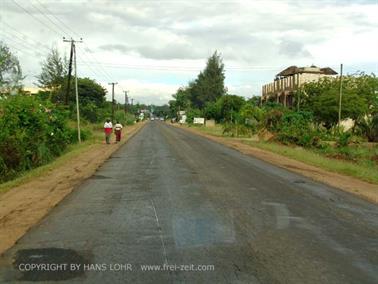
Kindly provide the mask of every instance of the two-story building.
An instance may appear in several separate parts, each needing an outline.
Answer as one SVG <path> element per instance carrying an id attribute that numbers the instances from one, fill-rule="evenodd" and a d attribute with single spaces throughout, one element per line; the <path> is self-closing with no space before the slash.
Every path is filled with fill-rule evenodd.
<path id="1" fill-rule="evenodd" d="M 305 67 L 290 66 L 282 71 L 276 75 L 276 77 L 272 83 L 267 84 L 262 86 L 262 103 L 269 101 L 274 101 L 282 104 L 285 106 L 292 106 L 294 101 L 294 92 L 300 88 L 304 83 L 309 82 L 316 81 L 323 77 L 330 76 L 334 77 L 338 73 L 329 67 L 321 68 L 315 66 Z"/>

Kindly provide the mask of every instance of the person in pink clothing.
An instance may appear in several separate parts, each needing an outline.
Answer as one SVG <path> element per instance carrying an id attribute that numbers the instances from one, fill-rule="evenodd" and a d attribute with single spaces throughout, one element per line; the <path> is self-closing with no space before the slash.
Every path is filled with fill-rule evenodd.
<path id="1" fill-rule="evenodd" d="M 112 132 L 113 126 L 111 121 L 109 120 L 111 119 L 107 119 L 104 125 L 104 130 L 105 134 L 106 144 L 110 144 L 110 139 Z"/>

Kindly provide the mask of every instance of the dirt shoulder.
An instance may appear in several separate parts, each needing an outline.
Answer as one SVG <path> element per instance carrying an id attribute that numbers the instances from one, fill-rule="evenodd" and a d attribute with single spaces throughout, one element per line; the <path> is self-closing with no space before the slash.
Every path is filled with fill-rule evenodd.
<path id="1" fill-rule="evenodd" d="M 208 134 L 196 129 L 172 124 L 185 130 L 207 138 L 211 140 L 235 149 L 244 154 L 250 155 L 275 165 L 303 175 L 312 179 L 342 190 L 356 195 L 366 200 L 376 203 L 378 203 L 378 185 L 370 183 L 348 176 L 328 171 L 281 155 L 247 145 L 236 139 L 232 139 L 228 138 L 215 136 Z"/>
<path id="2" fill-rule="evenodd" d="M 15 187 L 5 193 L 0 195 L 0 254 L 15 244 L 17 240 L 25 234 L 32 226 L 38 222 L 55 206 L 76 187 L 87 178 L 91 176 L 98 168 L 105 161 L 130 138 L 135 134 L 143 127 L 144 123 L 140 123 L 135 125 L 127 127 L 124 132 L 124 138 L 121 143 L 108 145 L 104 144 L 95 144 L 88 147 L 81 153 L 65 163 L 53 169 L 30 181 Z"/>

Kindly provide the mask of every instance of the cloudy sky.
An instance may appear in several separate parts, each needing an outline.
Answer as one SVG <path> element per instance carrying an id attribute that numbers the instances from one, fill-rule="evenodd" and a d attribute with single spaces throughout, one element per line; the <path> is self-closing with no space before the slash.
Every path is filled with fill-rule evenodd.
<path id="1" fill-rule="evenodd" d="M 249 97 L 260 94 L 262 85 L 271 81 L 278 72 L 290 65 L 305 66 L 314 64 L 321 67 L 329 66 L 338 72 L 340 63 L 344 64 L 346 73 L 361 71 L 378 73 L 378 1 L 321 0 L 279 1 L 258 0 L 240 1 L 166 0 L 162 1 L 114 0 L 110 1 L 100 0 L 83 1 L 79 0 L 0 0 L 0 37 L 19 58 L 26 78 L 25 85 L 32 86 L 36 76 L 40 71 L 40 63 L 45 57 L 51 47 L 56 47 L 63 53 L 69 54 L 69 44 L 62 41 L 62 37 L 83 38 L 83 43 L 77 43 L 78 63 L 78 75 L 94 78 L 111 92 L 107 82 L 119 82 L 115 89 L 116 99 L 123 102 L 123 91 L 127 90 L 135 102 L 159 104 L 166 103 L 178 87 L 186 85 L 204 68 L 207 59 L 216 49 L 222 54 L 226 71 L 226 85 L 230 93 Z"/>

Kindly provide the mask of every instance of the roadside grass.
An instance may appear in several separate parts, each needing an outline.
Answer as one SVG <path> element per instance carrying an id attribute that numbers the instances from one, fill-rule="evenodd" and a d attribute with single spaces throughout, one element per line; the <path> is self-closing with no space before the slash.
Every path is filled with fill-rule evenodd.
<path id="1" fill-rule="evenodd" d="M 83 123 L 82 127 L 84 131 L 90 131 L 91 135 L 84 141 L 80 144 L 79 143 L 73 144 L 68 146 L 64 153 L 49 163 L 28 171 L 22 173 L 16 178 L 6 182 L 0 184 L 0 194 L 4 193 L 10 189 L 14 187 L 27 182 L 42 175 L 47 172 L 56 168 L 65 163 L 71 159 L 79 154 L 90 150 L 93 145 L 101 143 L 103 139 L 103 134 L 102 129 L 100 124 L 95 124 Z"/>
<path id="2" fill-rule="evenodd" d="M 341 160 L 329 158 L 313 150 L 310 150 L 299 147 L 292 147 L 271 142 L 258 142 L 242 140 L 242 142 L 253 147 L 265 150 L 291 158 L 296 160 L 334 172 L 343 174 L 355 177 L 365 181 L 378 184 L 378 165 L 371 163 L 365 159 L 357 162 Z"/>
<path id="3" fill-rule="evenodd" d="M 209 127 L 198 125 L 192 125 L 188 126 L 199 130 L 205 133 L 215 136 L 221 136 L 228 137 L 223 134 L 223 129 L 222 125 L 218 124 L 214 125 L 216 126 Z"/>
<path id="4" fill-rule="evenodd" d="M 306 149 L 301 147 L 284 145 L 274 142 L 260 142 L 253 139 L 234 138 L 223 135 L 223 129 L 221 125 L 217 125 L 214 127 L 190 126 L 207 134 L 220 137 L 224 137 L 230 139 L 235 139 L 253 147 L 265 150 L 315 166 L 333 172 L 355 177 L 368 182 L 378 184 L 378 146 L 369 147 L 361 145 L 338 148 L 330 146 L 322 149 Z"/>

